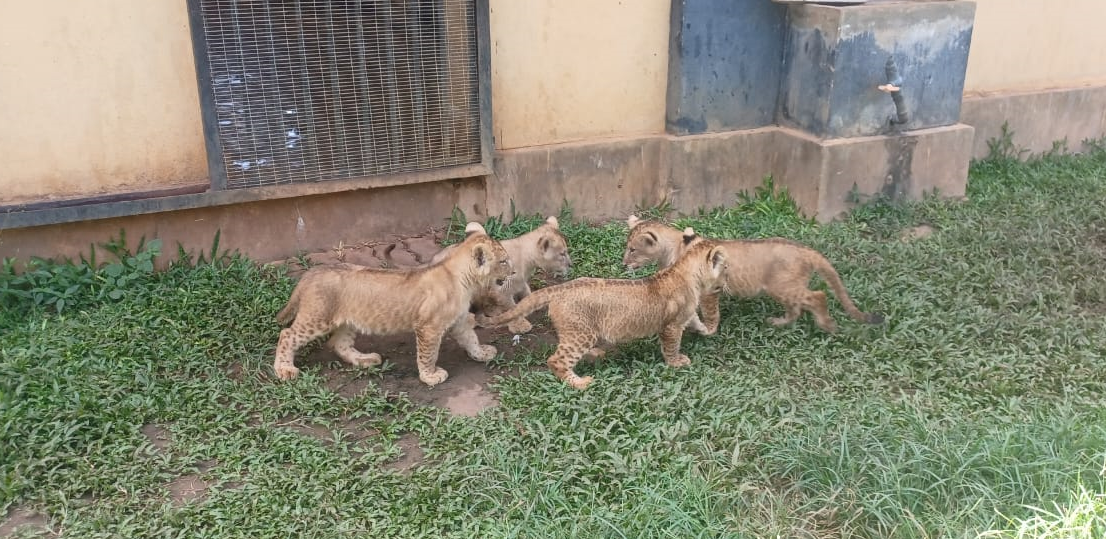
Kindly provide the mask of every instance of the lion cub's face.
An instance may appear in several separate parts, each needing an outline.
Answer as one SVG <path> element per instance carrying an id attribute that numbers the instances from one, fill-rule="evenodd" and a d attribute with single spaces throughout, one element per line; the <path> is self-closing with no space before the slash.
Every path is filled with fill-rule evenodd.
<path id="1" fill-rule="evenodd" d="M 630 227 L 630 231 L 627 241 L 622 262 L 628 269 L 637 269 L 648 264 L 657 262 L 671 256 L 669 252 L 673 247 L 662 240 L 666 226 L 659 223 L 641 221 L 632 215 L 627 222 Z"/>
<path id="2" fill-rule="evenodd" d="M 470 223 L 466 229 L 467 236 L 465 242 L 469 248 L 475 267 L 476 273 L 486 278 L 488 282 L 500 286 L 506 283 L 508 279 L 515 275 L 513 264 L 505 248 L 497 241 L 486 235 L 484 228 L 477 223 Z"/>
<path id="3" fill-rule="evenodd" d="M 550 275 L 567 275 L 571 267 L 571 260 L 569 256 L 567 242 L 564 236 L 560 233 L 557 218 L 551 216 L 546 220 L 546 224 L 542 225 L 543 232 L 538 241 L 538 247 L 540 254 L 538 265 L 544 272 Z"/>
<path id="4" fill-rule="evenodd" d="M 489 280 L 497 285 L 502 285 L 516 273 L 507 252 L 499 242 L 485 236 L 474 247 L 473 253 L 480 273 L 488 276 Z"/>

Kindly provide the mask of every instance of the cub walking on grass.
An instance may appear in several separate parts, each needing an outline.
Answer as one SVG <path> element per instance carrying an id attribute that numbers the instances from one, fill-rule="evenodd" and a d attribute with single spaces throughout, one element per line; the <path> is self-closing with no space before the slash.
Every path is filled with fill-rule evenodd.
<path id="1" fill-rule="evenodd" d="M 478 325 L 497 326 L 547 306 L 548 313 L 558 337 L 557 349 L 547 362 L 555 376 L 577 389 L 586 388 L 594 379 L 590 376 L 580 378 L 573 369 L 582 356 L 599 343 L 615 344 L 660 333 L 663 358 L 669 366 L 678 367 L 689 364 L 689 358 L 679 352 L 683 329 L 704 294 L 718 292 L 724 287 L 727 256 L 723 249 L 710 242 L 698 242 L 670 267 L 648 278 L 635 280 L 617 279 L 581 278 L 535 291 L 506 313 L 491 318 L 477 316 Z M 688 242 L 696 236 L 690 228 L 685 231 Z"/>
<path id="2" fill-rule="evenodd" d="M 516 276 L 500 286 L 495 285 L 475 295 L 471 311 L 492 316 L 515 306 L 518 300 L 530 294 L 529 279 L 538 268 L 548 275 L 565 274 L 571 270 L 571 260 L 568 254 L 567 240 L 560 231 L 558 219 L 554 216 L 549 216 L 543 224 L 531 231 L 514 238 L 499 241 L 507 251 L 516 271 Z M 523 317 L 509 323 L 508 328 L 514 333 L 525 333 L 531 329 L 530 325 Z M 457 246 L 453 245 L 441 250 L 432 257 L 429 264 L 437 263 L 445 259 Z M 391 245 L 384 252 L 385 259 L 394 265 L 395 263 L 390 254 L 395 246 Z"/>
<path id="3" fill-rule="evenodd" d="M 812 273 L 817 272 L 833 290 L 845 311 L 856 321 L 874 324 L 882 323 L 884 318 L 882 314 L 861 312 L 850 298 L 840 277 L 830 262 L 819 252 L 799 243 L 781 238 L 745 240 L 712 240 L 726 252 L 729 261 L 726 277 L 728 294 L 744 297 L 753 297 L 763 293 L 773 297 L 785 307 L 785 316 L 768 318 L 769 323 L 780 326 L 792 323 L 806 310 L 810 312 L 821 329 L 831 333 L 836 331 L 836 324 L 828 309 L 825 292 L 809 290 L 808 286 Z M 678 229 L 653 221 L 642 221 L 632 214 L 626 222 L 630 228 L 623 259 L 624 265 L 633 269 L 655 261 L 660 269 L 668 267 L 686 250 L 702 239 L 687 242 Z M 702 303 L 703 316 L 709 323 L 705 326 L 694 314 L 688 326 L 698 331 L 716 329 L 719 312 L 717 298 L 706 298 Z"/>
<path id="4" fill-rule="evenodd" d="M 487 236 L 482 226 L 474 222 L 466 226 L 466 239 L 438 263 L 410 270 L 394 270 L 370 268 L 348 264 L 317 266 L 305 273 L 293 291 L 290 300 L 277 316 L 278 323 L 292 325 L 280 332 L 273 368 L 279 379 L 294 379 L 300 372 L 294 365 L 294 355 L 299 348 L 318 337 L 331 334 L 328 344 L 342 360 L 359 367 L 379 365 L 383 359 L 376 353 L 363 353 L 353 347 L 357 331 L 369 335 L 386 335 L 414 331 L 416 338 L 419 379 L 431 387 L 446 380 L 449 373 L 436 366 L 441 340 L 448 331 L 473 360 L 484 362 L 494 358 L 497 352 L 494 346 L 480 344 L 474 331 L 475 321 L 469 310 L 473 295 L 496 283 L 502 284 L 515 273 L 506 251 L 500 243 Z"/>

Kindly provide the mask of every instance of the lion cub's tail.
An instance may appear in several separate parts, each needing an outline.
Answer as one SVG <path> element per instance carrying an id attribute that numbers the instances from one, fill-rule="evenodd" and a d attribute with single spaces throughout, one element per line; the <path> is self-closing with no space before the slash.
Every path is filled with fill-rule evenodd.
<path id="1" fill-rule="evenodd" d="M 277 323 L 283 326 L 289 324 L 295 317 L 298 311 L 300 296 L 300 286 L 296 286 L 294 289 L 286 306 L 279 311 L 276 317 Z"/>
<path id="2" fill-rule="evenodd" d="M 518 318 L 524 317 L 538 310 L 547 306 L 553 298 L 555 290 L 558 286 L 554 286 L 537 290 L 523 298 L 520 302 L 510 309 L 493 317 L 489 317 L 482 315 L 477 315 L 477 324 L 484 327 L 489 327 L 500 326 Z"/>
<path id="3" fill-rule="evenodd" d="M 865 313 L 857 307 L 848 294 L 844 284 L 836 270 L 828 260 L 818 252 L 814 258 L 815 270 L 827 283 L 834 292 L 847 314 L 856 321 L 871 324 L 879 324 L 884 322 L 884 316 L 879 313 Z"/>

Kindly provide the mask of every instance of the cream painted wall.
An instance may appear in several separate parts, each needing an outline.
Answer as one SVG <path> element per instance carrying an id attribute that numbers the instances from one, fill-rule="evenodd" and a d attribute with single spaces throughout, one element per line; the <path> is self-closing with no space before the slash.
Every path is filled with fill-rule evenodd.
<path id="1" fill-rule="evenodd" d="M 975 0 L 977 5 L 972 42 L 967 69 L 965 91 L 970 93 L 1006 90 L 1026 90 L 1072 86 L 1088 83 L 1106 83 L 1106 32 L 1101 28 L 1106 19 L 1106 0 Z"/>
<path id="2" fill-rule="evenodd" d="M 497 148 L 503 149 L 540 145 L 592 138 L 663 132 L 667 79 L 670 0 L 490 0 L 492 50 L 493 122 Z"/>
<path id="3" fill-rule="evenodd" d="M 129 190 L 143 190 L 206 181 L 207 170 L 185 0 L 78 0 L 35 2 L 23 0 L 0 0 L 0 153 L 4 161 L 0 170 L 0 204 Z"/>

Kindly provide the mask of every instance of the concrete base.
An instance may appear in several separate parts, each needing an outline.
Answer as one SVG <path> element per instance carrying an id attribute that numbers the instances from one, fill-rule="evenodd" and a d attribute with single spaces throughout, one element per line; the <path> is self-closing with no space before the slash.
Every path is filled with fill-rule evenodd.
<path id="1" fill-rule="evenodd" d="M 468 216 L 480 219 L 486 217 L 483 179 L 475 178 L 309 196 L 44 226 L 0 230 L 0 257 L 14 257 L 25 262 L 31 256 L 76 258 L 89 252 L 90 245 L 104 242 L 124 228 L 131 248 L 144 236 L 148 239 L 161 238 L 164 256 L 158 261 L 163 265 L 176 258 L 177 244 L 196 254 L 210 249 L 216 231 L 220 231 L 221 249 L 238 250 L 259 261 L 284 259 L 299 252 L 324 250 L 374 239 L 386 238 L 394 234 L 412 235 L 447 224 L 454 207 L 460 207 Z"/>
<path id="2" fill-rule="evenodd" d="M 125 228 L 129 238 L 161 238 L 166 248 L 163 263 L 173 258 L 178 242 L 189 252 L 208 249 L 217 230 L 221 230 L 222 247 L 262 261 L 282 259 L 301 251 L 317 251 L 397 235 L 417 234 L 447 223 L 455 206 L 477 220 L 496 215 L 510 216 L 512 200 L 518 213 L 555 214 L 567 200 L 577 217 L 595 221 L 620 219 L 637 210 L 668 202 L 675 210 L 687 213 L 705 207 L 732 206 L 738 192 L 754 190 L 768 174 L 788 190 L 804 213 L 822 222 L 831 220 L 872 195 L 914 199 L 934 190 L 945 196 L 960 197 L 964 191 L 973 136 L 973 128 L 960 124 L 894 135 L 824 140 L 796 130 L 776 127 L 689 136 L 661 135 L 501 151 L 494 160 L 495 176 L 347 192 L 0 231 L 0 256 L 25 260 L 32 256 L 77 256 Z"/>
<path id="3" fill-rule="evenodd" d="M 494 176 L 329 194 L 0 231 L 0 256 L 25 260 L 32 256 L 77 256 L 125 228 L 129 238 L 162 238 L 167 254 L 163 261 L 171 260 L 179 242 L 188 252 L 208 249 L 217 230 L 221 230 L 222 247 L 264 261 L 284 258 L 300 251 L 322 250 L 397 234 L 408 235 L 446 224 L 455 206 L 473 219 L 510 214 L 512 203 L 519 213 L 555 214 L 567 200 L 577 217 L 595 221 L 620 219 L 634 211 L 667 202 L 679 213 L 735 204 L 738 192 L 755 190 L 769 174 L 790 193 L 805 214 L 823 222 L 831 220 L 873 194 L 914 200 L 936 189 L 943 196 L 963 196 L 973 137 L 973 127 L 961 124 L 894 135 L 823 140 L 798 130 L 776 127 L 689 136 L 661 135 L 503 151 L 495 155 Z"/>
<path id="4" fill-rule="evenodd" d="M 737 193 L 757 188 L 768 174 L 773 176 L 777 184 L 786 187 L 804 213 L 825 223 L 875 194 L 897 199 L 916 199 L 936 191 L 940 196 L 963 197 L 965 190 L 973 132 L 969 125 L 957 125 L 906 132 L 896 135 L 822 140 L 797 130 L 774 127 L 724 133 L 686 136 L 662 136 L 501 152 L 495 161 L 497 177 L 488 179 L 488 214 L 508 214 L 512 199 L 519 213 L 555 213 L 566 199 L 581 217 L 598 220 L 620 218 L 635 210 L 666 202 L 679 212 L 691 212 L 700 208 L 734 205 Z"/>
<path id="5" fill-rule="evenodd" d="M 1051 150 L 1055 141 L 1067 140 L 1069 150 L 1079 150 L 1083 139 L 1095 139 L 1106 136 L 1106 82 L 1097 85 L 1026 92 L 1006 92 L 970 95 L 965 97 L 961 111 L 961 121 L 976 128 L 976 135 L 972 148 L 972 158 L 985 158 L 989 152 L 988 141 L 1000 137 L 1002 124 L 1007 121 L 1016 147 L 1025 149 L 1032 153 L 1039 153 Z"/>

